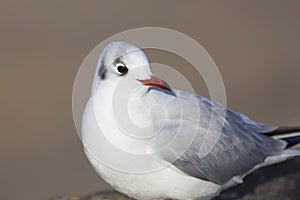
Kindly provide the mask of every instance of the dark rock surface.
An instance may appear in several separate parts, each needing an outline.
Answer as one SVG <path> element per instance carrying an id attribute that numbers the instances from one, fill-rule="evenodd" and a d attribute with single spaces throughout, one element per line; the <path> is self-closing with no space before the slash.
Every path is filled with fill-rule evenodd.
<path id="1" fill-rule="evenodd" d="M 246 177 L 243 184 L 241 184 L 222 192 L 220 196 L 214 199 L 215 200 L 262 200 L 300 200 L 300 158 L 296 158 L 285 162 L 268 167 L 260 169 L 256 171 L 250 175 Z M 53 198 L 50 200 L 129 200 L 131 199 L 117 192 L 113 191 L 104 191 L 87 196 L 79 198 L 65 198 L 63 197 Z"/>
<path id="2" fill-rule="evenodd" d="M 213 200 L 229 200 L 233 199 L 242 200 L 300 200 L 300 158 L 296 158 L 282 163 L 260 169 L 254 172 L 250 175 L 246 177 L 243 184 L 238 185 L 223 192 L 222 192 L 220 196 Z"/>

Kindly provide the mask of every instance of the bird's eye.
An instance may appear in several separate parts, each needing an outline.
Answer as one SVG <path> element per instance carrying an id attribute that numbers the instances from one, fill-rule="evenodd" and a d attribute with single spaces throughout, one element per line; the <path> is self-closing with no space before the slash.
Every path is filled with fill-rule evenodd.
<path id="1" fill-rule="evenodd" d="M 126 74 L 128 72 L 128 68 L 122 63 L 118 63 L 117 65 L 116 63 L 116 68 L 119 74 L 120 73 L 122 75 Z"/>

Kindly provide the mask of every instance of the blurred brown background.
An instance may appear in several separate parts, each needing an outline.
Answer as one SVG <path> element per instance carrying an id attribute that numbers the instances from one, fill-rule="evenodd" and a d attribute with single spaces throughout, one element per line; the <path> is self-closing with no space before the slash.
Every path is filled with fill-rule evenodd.
<path id="1" fill-rule="evenodd" d="M 55 0 L 49 1 L 27 0 L 0 0 L 0 78 L 1 106 L 0 118 L 1 122 L 0 181 L 0 199 L 11 200 L 19 199 L 34 200 L 47 199 L 56 195 L 78 196 L 110 188 L 98 178 L 83 155 L 79 138 L 74 127 L 71 106 L 73 81 L 80 64 L 91 49 L 103 40 L 112 35 L 131 28 L 147 26 L 156 26 L 174 29 L 192 37 L 205 47 L 217 64 L 225 82 L 229 107 L 246 114 L 255 119 L 266 123 L 288 125 L 300 124 L 300 111 L 299 107 L 300 97 L 300 54 L 300 1 L 295 1 L 179 1 L 103 1 L 95 0 L 81 1 L 75 0 L 63 1 Z M 159 62 L 159 56 L 152 55 L 155 62 Z M 202 87 L 198 87 L 197 92 L 201 93 Z M 165 64 L 172 64 L 172 60 L 168 60 Z M 197 86 L 195 79 L 192 86 Z"/>

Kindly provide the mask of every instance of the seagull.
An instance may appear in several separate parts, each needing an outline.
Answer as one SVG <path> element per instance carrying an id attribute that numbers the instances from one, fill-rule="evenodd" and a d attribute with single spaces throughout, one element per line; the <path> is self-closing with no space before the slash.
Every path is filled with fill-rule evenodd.
<path id="1" fill-rule="evenodd" d="M 218 195 L 223 190 L 243 182 L 243 178 L 255 170 L 259 168 L 287 160 L 299 156 L 300 152 L 295 146 L 300 142 L 300 136 L 294 133 L 300 132 L 300 127 L 283 127 L 266 125 L 252 120 L 243 114 L 233 111 L 214 101 L 196 94 L 171 88 L 169 84 L 153 75 L 151 71 L 148 59 L 143 51 L 134 45 L 126 42 L 116 41 L 107 45 L 100 55 L 97 63 L 89 99 L 83 112 L 81 131 L 83 147 L 86 156 L 97 173 L 116 190 L 134 199 L 147 200 L 192 200 L 196 199 L 203 200 L 211 199 Z"/>

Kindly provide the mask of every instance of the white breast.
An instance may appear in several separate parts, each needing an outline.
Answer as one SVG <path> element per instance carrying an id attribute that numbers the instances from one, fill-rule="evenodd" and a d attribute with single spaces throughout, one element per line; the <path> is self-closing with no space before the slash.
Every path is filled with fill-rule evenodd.
<path id="1" fill-rule="evenodd" d="M 94 168 L 99 175 L 114 188 L 119 191 L 135 199 L 146 200 L 162 200 L 166 199 L 183 200 L 193 199 L 206 200 L 210 199 L 216 196 L 219 192 L 221 188 L 217 185 L 207 181 L 205 181 L 188 176 L 179 174 L 171 168 L 167 167 L 161 170 L 154 172 L 142 174 L 134 174 L 117 171 L 106 166 L 93 157 L 87 150 L 85 152 L 88 158 Z"/>
<path id="2" fill-rule="evenodd" d="M 146 173 L 138 173 L 140 174 L 123 172 L 113 169 L 102 163 L 102 160 L 96 155 L 101 155 L 103 159 L 113 157 L 114 155 L 106 146 L 104 138 L 100 138 L 101 134 L 98 127 L 93 106 L 93 99 L 90 99 L 87 105 L 83 116 L 82 131 L 82 140 L 85 150 L 86 155 L 94 168 L 100 176 L 117 190 L 128 195 L 129 196 L 136 199 L 149 200 L 172 199 L 178 200 L 197 199 L 210 199 L 218 194 L 222 187 L 210 182 L 194 178 L 180 173 L 174 169 L 169 167 L 165 167 L 159 170 Z M 146 167 L 153 165 L 157 165 L 158 162 L 154 159 L 149 158 L 143 163 L 134 162 L 129 158 L 116 158 L 117 161 L 122 160 L 122 165 L 127 166 L 133 165 L 139 166 L 139 164 Z M 108 119 L 101 119 L 101 122 L 105 124 Z"/>

